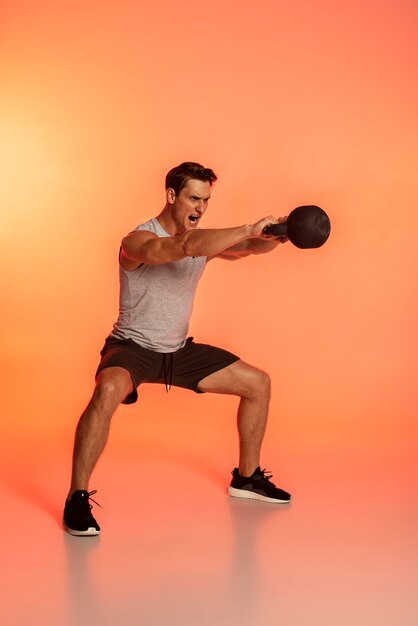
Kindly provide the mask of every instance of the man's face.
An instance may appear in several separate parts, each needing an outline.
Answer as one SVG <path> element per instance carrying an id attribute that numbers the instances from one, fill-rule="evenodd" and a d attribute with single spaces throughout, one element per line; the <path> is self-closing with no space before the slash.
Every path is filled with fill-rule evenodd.
<path id="1" fill-rule="evenodd" d="M 173 202 L 173 217 L 178 227 L 183 227 L 184 230 L 189 230 L 197 228 L 201 218 L 207 209 L 211 191 L 210 183 L 194 179 L 190 179 L 178 195 L 174 195 Z"/>

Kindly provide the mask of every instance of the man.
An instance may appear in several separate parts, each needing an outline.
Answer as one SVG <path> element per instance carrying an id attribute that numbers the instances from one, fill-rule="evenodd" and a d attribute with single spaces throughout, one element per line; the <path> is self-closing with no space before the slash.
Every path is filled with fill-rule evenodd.
<path id="1" fill-rule="evenodd" d="M 240 448 L 238 468 L 234 468 L 228 492 L 231 496 L 277 502 L 290 502 L 290 494 L 276 487 L 260 466 L 260 450 L 265 430 L 270 396 L 270 379 L 266 373 L 242 361 L 230 352 L 211 346 L 195 343 L 187 334 L 196 287 L 207 262 L 214 258 L 233 260 L 251 255 L 270 252 L 287 239 L 277 239 L 263 233 L 264 227 L 287 219 L 268 216 L 255 224 L 223 229 L 199 229 L 199 224 L 208 206 L 212 185 L 218 179 L 213 171 L 197 163 L 185 162 L 169 171 L 166 177 L 166 205 L 159 215 L 140 225 L 123 239 L 120 251 L 120 314 L 101 352 L 94 393 L 77 426 L 74 446 L 72 480 L 64 511 L 64 523 L 68 532 L 74 535 L 97 535 L 101 530 L 92 514 L 90 500 L 95 491 L 88 492 L 89 479 L 107 440 L 111 418 L 120 403 L 130 404 L 137 400 L 137 387 L 144 382 L 165 383 L 168 391 L 172 384 L 199 392 L 239 395 L 238 424 Z"/>

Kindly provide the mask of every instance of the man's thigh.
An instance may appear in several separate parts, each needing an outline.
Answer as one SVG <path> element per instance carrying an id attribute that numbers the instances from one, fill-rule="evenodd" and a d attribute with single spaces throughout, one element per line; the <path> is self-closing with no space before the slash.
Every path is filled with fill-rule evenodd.
<path id="1" fill-rule="evenodd" d="M 240 360 L 238 360 L 230 365 L 210 375 L 199 382 L 198 387 L 199 391 L 242 396 L 252 395 L 255 393 L 264 393 L 270 388 L 270 380 L 268 374 L 261 370 Z"/>

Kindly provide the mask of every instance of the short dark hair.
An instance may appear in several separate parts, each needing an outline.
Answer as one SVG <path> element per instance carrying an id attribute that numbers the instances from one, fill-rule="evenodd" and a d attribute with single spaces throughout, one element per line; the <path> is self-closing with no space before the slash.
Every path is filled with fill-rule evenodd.
<path id="1" fill-rule="evenodd" d="M 201 164 L 193 162 L 185 162 L 174 168 L 167 173 L 165 181 L 165 189 L 173 188 L 177 196 L 190 179 L 196 179 L 205 182 L 209 182 L 211 186 L 217 179 L 217 177 L 212 169 L 203 167 Z"/>

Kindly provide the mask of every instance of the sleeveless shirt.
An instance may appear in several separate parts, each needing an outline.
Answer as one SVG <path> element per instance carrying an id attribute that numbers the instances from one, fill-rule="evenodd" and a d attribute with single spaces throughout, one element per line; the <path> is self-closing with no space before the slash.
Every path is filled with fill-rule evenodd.
<path id="1" fill-rule="evenodd" d="M 122 339 L 131 339 L 144 348 L 163 353 L 175 352 L 185 345 L 197 286 L 206 264 L 207 257 L 187 257 L 181 260 L 157 265 L 144 263 L 132 271 L 125 271 L 119 263 L 120 294 L 119 303 L 119 315 L 110 335 Z M 145 230 L 155 233 L 159 238 L 172 236 L 164 230 L 155 217 L 138 226 L 132 231 Z"/>

